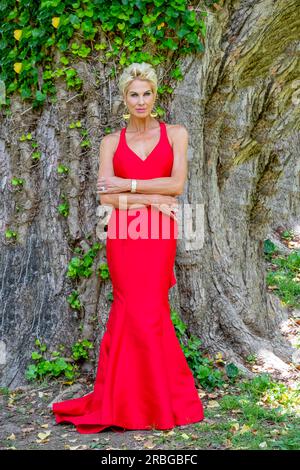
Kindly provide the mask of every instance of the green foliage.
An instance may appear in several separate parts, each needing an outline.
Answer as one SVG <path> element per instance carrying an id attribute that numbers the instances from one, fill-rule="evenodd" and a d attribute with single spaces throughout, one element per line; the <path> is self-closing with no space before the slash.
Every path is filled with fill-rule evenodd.
<path id="1" fill-rule="evenodd" d="M 67 217 L 69 214 L 69 204 L 67 200 L 66 200 L 64 196 L 63 195 L 64 202 L 58 205 L 57 209 L 59 213 L 65 217 Z"/>
<path id="2" fill-rule="evenodd" d="M 58 205 L 57 209 L 58 211 L 62 216 L 67 217 L 69 214 L 69 204 L 65 195 L 63 193 L 61 197 L 61 198 L 63 202 Z"/>
<path id="3" fill-rule="evenodd" d="M 221 416 L 228 421 L 228 417 L 232 417 L 234 421 L 221 423 L 230 432 L 224 433 L 224 440 L 230 438 L 230 448 L 239 450 L 250 449 L 295 449 L 299 448 L 300 441 L 299 426 L 300 384 L 288 384 L 274 381 L 268 373 L 262 373 L 253 378 L 236 382 L 235 386 L 220 399 L 216 417 Z"/>
<path id="4" fill-rule="evenodd" d="M 250 354 L 246 357 L 245 361 L 251 364 L 252 364 L 256 363 L 257 357 L 257 355 L 255 354 Z"/>
<path id="5" fill-rule="evenodd" d="M 39 151 L 34 151 L 31 156 L 31 158 L 35 161 L 39 161 L 41 157 L 41 152 Z"/>
<path id="6" fill-rule="evenodd" d="M 227 376 L 229 379 L 233 379 L 237 378 L 239 374 L 239 370 L 237 366 L 235 364 L 231 363 L 227 364 L 226 363 L 225 369 Z"/>
<path id="7" fill-rule="evenodd" d="M 45 344 L 41 344 L 39 340 L 36 340 L 35 343 L 40 352 L 34 351 L 32 352 L 31 357 L 35 364 L 30 364 L 27 368 L 25 372 L 25 377 L 30 381 L 35 380 L 39 380 L 45 376 L 56 377 L 63 375 L 69 379 L 74 379 L 78 375 L 77 372 L 78 366 L 75 364 L 73 364 L 60 355 L 60 352 L 54 350 L 51 354 L 51 359 L 46 359 L 43 354 L 47 351 L 47 347 Z"/>
<path id="8" fill-rule="evenodd" d="M 37 142 L 33 140 L 32 134 L 29 131 L 27 134 L 23 133 L 22 134 L 19 139 L 20 142 L 24 142 L 29 141 L 31 142 L 31 146 L 33 149 L 37 149 L 38 148 L 38 144 Z M 41 157 L 41 152 L 38 150 L 36 150 L 32 152 L 31 157 L 34 162 L 38 162 L 39 161 Z"/>
<path id="9" fill-rule="evenodd" d="M 257 398 L 261 397 L 267 390 L 270 390 L 271 385 L 274 385 L 271 380 L 271 376 L 267 373 L 263 373 L 255 377 L 249 382 L 245 382 L 240 385 L 241 390 L 244 391 L 251 391 L 251 395 L 256 397 Z"/>
<path id="10" fill-rule="evenodd" d="M 75 360 L 84 359 L 88 359 L 89 355 L 88 354 L 88 349 L 92 349 L 93 348 L 93 344 L 89 341 L 85 339 L 84 340 L 80 340 L 73 345 L 72 346 L 72 356 Z"/>
<path id="11" fill-rule="evenodd" d="M 90 148 L 91 146 L 91 140 L 90 142 L 89 138 L 85 138 L 81 141 L 80 146 L 84 148 L 85 147 Z M 87 130 L 83 129 L 82 131 L 81 129 L 81 134 L 83 137 L 87 137 L 88 135 L 88 134 Z"/>
<path id="12" fill-rule="evenodd" d="M 69 167 L 66 166 L 62 164 L 60 164 L 57 166 L 57 170 L 58 174 L 68 174 L 69 172 Z"/>
<path id="13" fill-rule="evenodd" d="M 82 86 L 82 80 L 77 76 L 77 72 L 70 64 L 73 60 L 96 59 L 105 62 L 111 60 L 123 67 L 134 61 L 137 62 L 146 61 L 156 65 L 165 62 L 165 56 L 171 51 L 180 51 L 181 55 L 204 52 L 203 42 L 206 32 L 204 20 L 207 14 L 204 8 L 201 12 L 196 1 L 191 3 L 184 0 L 156 0 L 152 2 L 145 2 L 134 0 L 101 0 L 63 1 L 51 0 L 40 2 L 33 0 L 14 2 L 3 1 L 0 10 L 0 80 L 4 81 L 6 86 L 6 102 L 0 106 L 10 105 L 10 95 L 18 92 L 23 100 L 31 100 L 33 108 L 42 106 L 48 96 L 52 97 L 56 94 L 55 79 L 64 78 L 68 87 L 80 91 Z M 52 63 L 56 51 L 63 67 L 55 67 Z M 173 78 L 180 78 L 180 72 L 173 71 Z M 117 72 L 112 69 L 111 78 Z M 209 7 L 213 2 L 205 2 Z"/>
<path id="14" fill-rule="evenodd" d="M 10 394 L 10 389 L 7 387 L 0 387 L 0 394 L 7 396 L 11 395 Z"/>
<path id="15" fill-rule="evenodd" d="M 38 349 L 38 351 L 33 351 L 31 357 L 35 364 L 29 364 L 25 372 L 25 377 L 30 381 L 39 380 L 45 377 L 57 377 L 62 375 L 69 380 L 73 380 L 80 375 L 78 371 L 79 367 L 76 361 L 88 358 L 88 349 L 93 348 L 93 344 L 87 340 L 79 340 L 71 346 L 72 352 L 71 358 L 67 358 L 60 355 L 66 347 L 62 344 L 58 349 L 60 351 L 53 351 L 49 360 L 45 356 L 48 347 L 37 339 L 34 344 Z"/>
<path id="16" fill-rule="evenodd" d="M 277 253 L 278 251 L 278 249 L 274 243 L 268 239 L 266 239 L 265 241 L 264 239 L 264 244 L 263 248 L 265 256 L 266 259 L 271 260 L 273 255 Z"/>
<path id="17" fill-rule="evenodd" d="M 81 277 L 87 278 L 90 277 L 93 272 L 92 267 L 95 258 L 99 250 L 103 245 L 99 243 L 95 243 L 92 247 L 82 254 L 82 249 L 78 248 L 73 250 L 81 255 L 72 258 L 69 263 L 68 268 L 67 276 L 73 279 L 77 279 Z"/>
<path id="18" fill-rule="evenodd" d="M 77 55 L 82 58 L 86 58 L 90 53 L 91 52 L 91 48 L 89 47 L 87 47 L 83 44 L 80 45 L 80 44 L 74 42 L 71 46 L 71 51 L 73 55 Z"/>
<path id="19" fill-rule="evenodd" d="M 259 400 L 266 405 L 272 405 L 272 407 L 281 411 L 281 414 L 299 412 L 300 400 L 300 387 L 299 383 L 293 389 L 289 388 L 286 384 L 272 380 L 272 377 L 267 373 L 262 373 L 249 381 L 241 382 L 238 385 L 242 392 L 246 392 L 249 396 L 253 397 L 257 400 Z"/>
<path id="20" fill-rule="evenodd" d="M 112 301 L 113 301 L 113 292 L 109 292 L 107 295 L 107 300 Z"/>
<path id="21" fill-rule="evenodd" d="M 8 239 L 16 239 L 17 237 L 17 232 L 10 229 L 7 229 L 5 232 L 5 237 Z"/>
<path id="22" fill-rule="evenodd" d="M 25 180 L 21 178 L 13 177 L 11 180 L 11 183 L 13 186 L 20 187 L 18 188 L 22 187 L 25 181 Z"/>
<path id="23" fill-rule="evenodd" d="M 22 142 L 23 142 L 27 140 L 32 140 L 32 135 L 31 133 L 27 133 L 25 136 L 24 132 L 19 139 L 21 143 Z"/>
<path id="24" fill-rule="evenodd" d="M 292 240 L 294 237 L 294 232 L 291 230 L 286 230 L 281 233 L 281 238 L 285 239 L 286 240 Z"/>
<path id="25" fill-rule="evenodd" d="M 300 307 L 300 250 L 296 250 L 287 255 L 280 254 L 276 257 L 272 256 L 272 268 L 268 269 L 266 279 L 267 285 L 272 287 L 275 293 L 277 294 L 284 304 L 298 308 Z"/>
<path id="26" fill-rule="evenodd" d="M 99 273 L 101 278 L 104 279 L 108 279 L 109 277 L 109 269 L 107 263 L 103 263 L 99 265 L 98 269 L 98 273 Z"/>
<path id="27" fill-rule="evenodd" d="M 226 365 L 224 374 L 214 365 L 213 360 L 203 356 L 199 351 L 199 347 L 201 344 L 201 340 L 193 335 L 187 340 L 187 345 L 185 345 L 187 327 L 181 319 L 175 310 L 171 310 L 171 318 L 175 328 L 176 334 L 179 340 L 181 346 L 190 368 L 202 387 L 210 391 L 214 390 L 216 388 L 221 388 L 225 382 L 225 372 L 230 382 L 234 382 L 239 375 L 239 369 L 232 363 Z M 219 362 L 224 362 L 219 359 Z"/>
<path id="28" fill-rule="evenodd" d="M 283 435 L 281 439 L 272 442 L 272 447 L 275 451 L 276 449 L 283 450 L 299 450 L 300 446 L 299 420 L 298 419 L 298 423 L 294 424 L 295 423 L 288 424 L 284 430 L 285 435 Z"/>
<path id="29" fill-rule="evenodd" d="M 82 126 L 81 121 L 77 121 L 75 122 L 71 122 L 69 126 L 70 129 L 77 128 L 81 128 Z"/>
<path id="30" fill-rule="evenodd" d="M 60 78 L 60 77 L 64 78 L 68 90 L 73 88 L 76 90 L 80 90 L 82 85 L 82 81 L 78 75 L 77 70 L 73 68 L 69 67 L 62 68 L 58 67 L 54 72 L 49 68 L 52 66 L 47 65 L 43 74 L 43 78 L 47 84 L 46 80 L 48 80 L 49 88 L 51 91 L 51 93 L 55 91 L 55 89 L 52 84 L 53 84 L 54 80 Z M 67 58 L 61 57 L 60 60 L 63 63 L 68 64 L 69 62 Z M 52 100 L 55 101 L 55 99 Z"/>
<path id="31" fill-rule="evenodd" d="M 76 310 L 80 310 L 82 306 L 78 297 L 79 295 L 77 291 L 75 290 L 73 290 L 69 296 L 68 295 L 67 300 L 72 308 Z"/>

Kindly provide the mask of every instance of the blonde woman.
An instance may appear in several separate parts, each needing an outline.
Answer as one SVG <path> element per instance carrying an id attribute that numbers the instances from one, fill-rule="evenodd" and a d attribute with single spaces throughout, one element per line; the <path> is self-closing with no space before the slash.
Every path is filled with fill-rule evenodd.
<path id="1" fill-rule="evenodd" d="M 136 429 L 171 429 L 176 426 L 200 421 L 204 419 L 203 407 L 197 392 L 193 376 L 176 336 L 170 313 L 168 291 L 176 282 L 174 267 L 176 253 L 177 229 L 176 211 L 178 207 L 177 196 L 183 192 L 187 176 L 187 157 L 188 135 L 186 128 L 181 125 L 170 125 L 157 119 L 153 109 L 157 95 L 157 77 L 152 65 L 133 63 L 124 70 L 119 79 L 119 88 L 129 112 L 122 117 L 129 120 L 127 126 L 103 138 L 100 147 L 100 161 L 97 187 L 101 204 L 109 205 L 113 208 L 108 224 L 106 248 L 107 260 L 113 288 L 113 300 L 106 329 L 101 342 L 98 367 L 93 392 L 82 397 L 52 404 L 56 421 L 73 423 L 79 433 L 96 433 L 108 428 L 118 432 Z"/>

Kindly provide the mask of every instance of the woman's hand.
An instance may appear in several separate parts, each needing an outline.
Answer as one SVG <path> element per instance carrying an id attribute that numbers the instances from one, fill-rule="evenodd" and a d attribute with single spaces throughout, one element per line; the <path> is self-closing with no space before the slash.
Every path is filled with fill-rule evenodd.
<path id="1" fill-rule="evenodd" d="M 176 196 L 165 195 L 161 194 L 148 194 L 152 202 L 150 203 L 153 204 L 165 204 L 174 205 L 172 204 L 178 205 L 178 201 Z"/>
<path id="2" fill-rule="evenodd" d="M 177 221 L 176 215 L 175 215 L 179 208 L 178 199 L 174 196 L 172 196 L 156 194 L 154 195 L 147 195 L 151 197 L 152 203 L 151 201 L 151 206 L 152 206 L 164 213 L 172 218 Z"/>
<path id="3" fill-rule="evenodd" d="M 129 179 L 122 178 L 115 176 L 107 176 L 105 177 L 99 177 L 97 183 L 97 193 L 102 194 L 106 194 L 123 192 L 130 191 L 131 187 L 131 180 Z"/>

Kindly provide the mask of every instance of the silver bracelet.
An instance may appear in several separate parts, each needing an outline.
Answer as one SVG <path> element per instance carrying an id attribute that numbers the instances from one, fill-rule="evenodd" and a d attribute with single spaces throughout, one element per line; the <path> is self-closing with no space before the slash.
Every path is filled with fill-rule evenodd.
<path id="1" fill-rule="evenodd" d="M 131 192 L 134 193 L 136 192 L 137 181 L 136 179 L 132 179 L 131 182 Z"/>

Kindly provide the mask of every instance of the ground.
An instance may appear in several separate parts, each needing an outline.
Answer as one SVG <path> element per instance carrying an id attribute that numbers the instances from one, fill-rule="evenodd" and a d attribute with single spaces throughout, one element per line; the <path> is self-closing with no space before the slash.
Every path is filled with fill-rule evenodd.
<path id="1" fill-rule="evenodd" d="M 68 389 L 61 380 L 30 384 L 13 391 L 2 390 L 0 396 L 1 415 L 0 430 L 0 449 L 39 450 L 43 449 L 90 450 L 110 450 L 161 449 L 182 450 L 249 449 L 272 450 L 281 449 L 294 450 L 300 448 L 300 407 L 299 370 L 291 368 L 290 374 L 274 388 L 263 379 L 258 377 L 255 381 L 246 385 L 240 380 L 233 384 L 228 383 L 223 387 L 212 392 L 207 392 L 201 388 L 197 389 L 205 410 L 205 420 L 186 426 L 178 426 L 171 430 L 163 431 L 156 430 L 150 431 L 136 430 L 118 433 L 108 429 L 96 434 L 79 434 L 71 423 L 56 424 L 53 413 L 49 407 L 52 401 L 56 401 L 61 392 Z M 80 396 L 92 390 L 93 382 L 85 377 L 80 379 L 73 385 L 65 399 L 73 395 Z M 255 369 L 258 376 L 265 371 L 256 364 Z"/>

